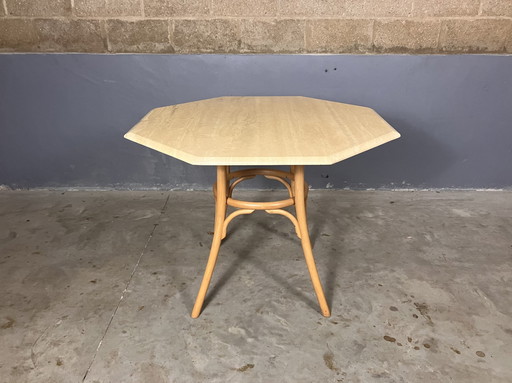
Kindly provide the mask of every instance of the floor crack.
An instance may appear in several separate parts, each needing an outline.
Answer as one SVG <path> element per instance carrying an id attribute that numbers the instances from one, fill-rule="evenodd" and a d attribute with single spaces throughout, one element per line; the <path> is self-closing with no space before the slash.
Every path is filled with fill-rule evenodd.
<path id="1" fill-rule="evenodd" d="M 167 207 L 168 202 L 170 197 L 170 193 L 167 197 L 165 202 L 161 210 L 161 214 L 163 214 L 165 211 Z"/>
<path id="2" fill-rule="evenodd" d="M 37 338 L 34 342 L 31 347 L 31 359 L 33 366 L 33 368 L 36 368 L 36 356 L 34 350 L 35 347 L 38 342 L 46 333 L 51 326 L 52 325 L 50 325 L 45 328 L 45 329 Z"/>
<path id="3" fill-rule="evenodd" d="M 121 304 L 136 272 L 144 254 L 150 242 L 159 223 L 155 223 L 148 237 L 137 261 L 132 271 L 123 291 L 119 300 L 113 312 L 105 329 L 96 349 L 87 369 L 81 381 L 84 382 L 88 375 L 91 369 L 96 357 L 105 337 Z M 165 212 L 170 196 L 169 194 L 160 212 L 161 215 Z"/>

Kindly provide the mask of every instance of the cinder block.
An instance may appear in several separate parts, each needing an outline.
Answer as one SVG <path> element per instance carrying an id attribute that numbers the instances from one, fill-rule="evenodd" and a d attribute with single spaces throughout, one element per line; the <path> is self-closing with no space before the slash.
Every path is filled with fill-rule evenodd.
<path id="1" fill-rule="evenodd" d="M 200 17 L 209 14 L 210 8 L 210 0 L 144 0 L 144 4 L 145 16 L 150 17 Z"/>
<path id="2" fill-rule="evenodd" d="M 173 45 L 176 52 L 181 53 L 238 53 L 240 50 L 240 28 L 238 20 L 226 19 L 184 20 L 175 20 L 175 24 L 173 36 Z"/>
<path id="3" fill-rule="evenodd" d="M 32 21 L 21 19 L 12 19 L 2 18 L 0 21 L 0 51 L 22 51 L 29 52 L 37 49 L 38 38 Z"/>
<path id="4" fill-rule="evenodd" d="M 505 49 L 507 53 L 512 54 L 512 33 L 510 33 L 505 43 Z"/>
<path id="5" fill-rule="evenodd" d="M 105 17 L 132 16 L 142 16 L 141 0 L 118 0 L 114 1 L 100 0 L 74 0 L 74 12 L 77 17 L 92 17 L 96 16 Z"/>
<path id="6" fill-rule="evenodd" d="M 377 53 L 431 53 L 437 51 L 437 43 L 441 25 L 440 21 L 434 20 L 421 21 L 401 20 L 377 20 L 374 25 L 374 48 Z"/>
<path id="7" fill-rule="evenodd" d="M 352 17 L 405 17 L 410 16 L 412 7 L 412 0 L 345 0 L 345 17 Z"/>
<path id="8" fill-rule="evenodd" d="M 114 20 L 107 20 L 107 31 L 109 42 L 109 51 L 114 52 L 154 53 L 172 53 L 174 50 L 171 45 L 169 35 L 169 21 L 165 20 L 140 20 L 136 21 Z"/>
<path id="9" fill-rule="evenodd" d="M 512 32 L 512 20 L 490 19 L 485 19 L 465 20 L 458 19 L 443 21 L 441 26 L 440 43 L 441 50 L 445 52 L 458 53 L 505 53 L 506 49 L 506 43 Z"/>
<path id="10" fill-rule="evenodd" d="M 482 0 L 482 15 L 489 16 L 505 16 L 512 17 L 512 0 Z"/>
<path id="11" fill-rule="evenodd" d="M 12 16 L 48 17 L 53 16 L 67 16 L 71 15 L 71 0 L 5 0 L 8 13 Z"/>
<path id="12" fill-rule="evenodd" d="M 313 17 L 332 16 L 343 16 L 345 8 L 345 2 L 340 0 L 325 0 L 321 1 L 301 0 L 280 0 L 278 13 L 282 16 L 309 16 Z"/>
<path id="13" fill-rule="evenodd" d="M 372 21 L 360 19 L 355 20 L 351 19 L 320 19 L 316 20 L 308 20 L 306 23 L 306 51 L 313 53 L 363 53 L 371 51 L 371 43 Z"/>
<path id="14" fill-rule="evenodd" d="M 39 38 L 39 50 L 44 51 L 71 52 L 106 52 L 107 48 L 106 39 L 102 31 L 102 28 L 98 20 L 88 20 L 84 19 L 76 20 L 50 19 L 37 19 L 33 21 Z"/>
<path id="15" fill-rule="evenodd" d="M 438 16 L 474 16 L 478 15 L 480 0 L 416 0 L 414 3 L 413 12 L 413 16 L 420 17 L 429 16 L 427 17 Z"/>
<path id="16" fill-rule="evenodd" d="M 268 17 L 277 15 L 277 0 L 262 0 L 258 1 L 248 0 L 241 1 L 225 0 L 213 0 L 212 5 L 212 13 L 216 16 L 240 16 L 244 17 L 251 16 L 263 16 Z"/>
<path id="17" fill-rule="evenodd" d="M 285 19 L 279 20 L 268 20 L 248 19 L 241 21 L 241 51 L 248 53 L 296 53 L 303 52 L 305 47 L 304 36 L 305 20 L 289 20 Z"/>

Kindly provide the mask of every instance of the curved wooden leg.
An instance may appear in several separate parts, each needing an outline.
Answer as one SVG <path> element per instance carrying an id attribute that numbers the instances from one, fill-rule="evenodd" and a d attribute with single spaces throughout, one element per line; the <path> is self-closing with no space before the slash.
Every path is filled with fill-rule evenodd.
<path id="1" fill-rule="evenodd" d="M 330 310 L 326 301 L 325 297 L 319 277 L 312 251 L 307 224 L 306 212 L 305 195 L 304 170 L 304 166 L 294 166 L 294 189 L 296 213 L 301 235 L 301 242 L 306 262 L 322 314 L 326 317 L 330 317 Z"/>
<path id="2" fill-rule="evenodd" d="M 216 262 L 222 239 L 223 226 L 226 213 L 227 187 L 227 166 L 217 166 L 217 180 L 215 194 L 215 217 L 214 234 L 210 251 L 209 257 L 204 275 L 200 287 L 191 315 L 192 318 L 197 318 L 200 314 L 209 285 L 212 277 Z"/>

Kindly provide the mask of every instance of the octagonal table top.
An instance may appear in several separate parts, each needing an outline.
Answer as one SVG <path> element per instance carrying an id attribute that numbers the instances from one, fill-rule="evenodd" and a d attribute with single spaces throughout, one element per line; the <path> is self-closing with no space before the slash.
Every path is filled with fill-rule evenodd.
<path id="1" fill-rule="evenodd" d="M 152 110 L 126 134 L 125 138 L 194 165 L 329 165 L 353 156 L 400 137 L 399 133 L 372 109 L 365 107 L 305 97 L 291 96 L 272 96 L 268 97 L 221 97 L 157 108 Z"/>

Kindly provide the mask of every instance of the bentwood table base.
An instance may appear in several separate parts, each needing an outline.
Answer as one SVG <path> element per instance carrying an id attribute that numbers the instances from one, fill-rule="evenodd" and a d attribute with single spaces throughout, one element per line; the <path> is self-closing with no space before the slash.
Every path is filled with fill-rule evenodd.
<path id="1" fill-rule="evenodd" d="M 294 225 L 297 235 L 301 240 L 303 251 L 312 282 L 323 316 L 330 317 L 330 312 L 318 274 L 314 259 L 307 225 L 306 206 L 308 187 L 304 180 L 304 165 L 291 166 L 289 172 L 277 170 L 263 169 L 248 169 L 231 172 L 229 166 L 217 166 L 217 180 L 213 188 L 215 199 L 215 216 L 214 235 L 206 268 L 196 301 L 191 314 L 192 318 L 197 318 L 200 314 L 216 263 L 221 243 L 226 236 L 227 227 L 234 217 L 244 214 L 250 214 L 257 210 L 263 210 L 271 214 L 279 214 L 289 218 Z M 289 195 L 288 199 L 270 202 L 254 202 L 237 200 L 232 198 L 233 188 L 243 181 L 254 177 L 260 175 L 279 181 L 287 188 Z M 295 205 L 296 216 L 282 208 Z M 227 206 L 234 207 L 238 209 L 226 216 Z"/>

